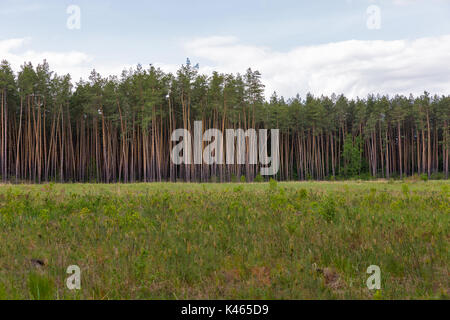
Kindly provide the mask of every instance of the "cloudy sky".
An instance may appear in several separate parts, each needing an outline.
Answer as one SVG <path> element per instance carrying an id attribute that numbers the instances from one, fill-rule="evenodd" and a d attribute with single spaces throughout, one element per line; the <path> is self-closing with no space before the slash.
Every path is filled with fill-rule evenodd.
<path id="1" fill-rule="evenodd" d="M 45 58 L 58 73 L 71 73 L 74 79 L 87 78 L 93 67 L 103 75 L 118 74 L 126 66 L 154 64 L 171 73 L 189 57 L 193 63 L 199 63 L 201 72 L 209 74 L 213 69 L 223 72 L 242 73 L 249 67 L 262 72 L 268 96 L 274 91 L 286 97 L 309 92 L 316 94 L 344 93 L 350 96 L 364 96 L 370 93 L 393 94 L 421 94 L 424 90 L 438 94 L 450 94 L 450 0 L 226 0 L 156 1 L 120 0 L 0 0 L 0 59 L 7 59 L 17 72 L 25 60 L 38 64 Z"/>

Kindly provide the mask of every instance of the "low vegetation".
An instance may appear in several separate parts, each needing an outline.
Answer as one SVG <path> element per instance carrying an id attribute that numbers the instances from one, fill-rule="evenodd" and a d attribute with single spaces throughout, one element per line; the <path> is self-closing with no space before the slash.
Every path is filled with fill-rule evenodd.
<path id="1" fill-rule="evenodd" d="M 169 184 L 93 185 L 85 184 L 0 186 L 0 299 L 447 299 L 449 295 L 449 241 L 450 185 L 448 181 L 417 181 L 279 183 L 272 179 L 269 183 L 197 184 Z M 66 286 L 66 268 L 77 264 L 81 269 L 81 290 L 69 291 Z M 381 291 L 371 291 L 366 287 L 367 269 L 371 264 L 381 267 Z"/>

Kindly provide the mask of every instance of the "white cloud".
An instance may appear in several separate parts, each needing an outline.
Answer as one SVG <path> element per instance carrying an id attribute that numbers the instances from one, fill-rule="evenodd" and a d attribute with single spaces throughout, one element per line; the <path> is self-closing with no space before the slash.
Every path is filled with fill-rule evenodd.
<path id="1" fill-rule="evenodd" d="M 7 54 L 12 50 L 20 47 L 24 44 L 27 39 L 25 38 L 18 38 L 14 39 L 9 39 L 1 41 L 0 42 L 0 53 L 3 55 Z"/>
<path id="2" fill-rule="evenodd" d="M 190 57 L 192 61 L 208 61 L 201 65 L 200 72 L 210 74 L 213 70 L 230 73 L 245 72 L 248 67 L 261 72 L 268 97 L 274 90 L 286 97 L 291 97 L 299 93 L 303 96 L 309 91 L 317 95 L 325 94 L 342 93 L 352 97 L 358 96 L 363 97 L 370 93 L 391 94 L 421 94 L 424 90 L 438 94 L 450 94 L 450 35 L 411 40 L 377 41 L 352 40 L 311 46 L 299 46 L 287 51 L 277 51 L 267 47 L 244 44 L 234 37 L 218 37 L 198 38 L 184 43 L 185 55 Z M 16 39 L 0 40 L 0 58 L 10 61 L 14 70 L 18 71 L 25 61 L 31 61 L 35 66 L 46 58 L 51 68 L 59 74 L 70 73 L 75 82 L 81 77 L 87 79 L 93 67 L 104 76 L 111 75 L 119 75 L 123 69 L 131 67 L 118 62 L 113 65 L 97 63 L 93 56 L 77 51 L 63 52 L 26 50 L 31 39 Z M 179 64 L 154 63 L 166 72 L 176 72 Z"/>
<path id="3" fill-rule="evenodd" d="M 45 59 L 49 63 L 50 69 L 60 75 L 69 73 L 72 77 L 74 83 L 78 81 L 80 78 L 87 79 L 94 68 L 98 72 L 104 76 L 113 75 L 120 75 L 124 68 L 130 68 L 130 65 L 115 65 L 97 64 L 92 56 L 80 51 L 68 51 L 64 52 L 27 50 L 27 46 L 31 44 L 31 38 L 18 38 L 14 39 L 0 40 L 0 59 L 6 59 L 15 71 L 20 71 L 20 66 L 27 62 L 31 62 L 35 67 Z"/>
<path id="4" fill-rule="evenodd" d="M 274 91 L 288 97 L 298 94 L 304 95 L 308 92 L 319 94 L 343 93 L 350 96 L 365 96 L 370 93 L 393 94 L 421 94 L 425 90 L 434 93 L 450 94 L 450 34 L 445 36 L 433 37 L 410 40 L 384 41 L 370 41 L 354 40 L 311 46 L 300 46 L 286 52 L 273 51 L 269 48 L 242 44 L 235 38 L 226 37 L 222 39 L 218 37 L 195 39 L 185 45 L 187 53 L 191 58 L 202 58 L 210 61 L 209 66 L 203 66 L 200 71 L 208 73 L 214 70 L 225 72 L 243 72 L 249 67 L 261 71 L 268 96 Z"/>
<path id="5" fill-rule="evenodd" d="M 55 71 L 59 74 L 71 73 L 74 79 L 84 76 L 89 69 L 87 64 L 92 61 L 93 58 L 82 52 L 74 51 L 64 52 L 44 51 L 40 52 L 33 50 L 24 50 L 31 41 L 29 38 L 19 38 L 15 39 L 9 39 L 0 41 L 0 55 L 1 59 L 6 59 L 11 64 L 13 69 L 17 71 L 20 70 L 20 66 L 25 62 L 31 62 L 35 66 L 40 63 L 45 59 L 49 62 L 51 69 Z"/>

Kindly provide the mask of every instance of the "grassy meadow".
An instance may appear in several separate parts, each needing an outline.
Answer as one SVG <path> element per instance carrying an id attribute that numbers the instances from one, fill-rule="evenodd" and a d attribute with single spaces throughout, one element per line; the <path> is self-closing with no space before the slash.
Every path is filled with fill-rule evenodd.
<path id="1" fill-rule="evenodd" d="M 0 299 L 448 299 L 450 292 L 449 271 L 450 181 L 406 181 L 277 183 L 243 184 L 116 184 L 110 185 L 78 184 L 0 185 Z M 366 285 L 367 269 L 371 264 L 381 267 L 381 290 L 369 291 Z M 81 269 L 81 290 L 69 291 L 66 286 L 68 265 L 78 265 Z"/>

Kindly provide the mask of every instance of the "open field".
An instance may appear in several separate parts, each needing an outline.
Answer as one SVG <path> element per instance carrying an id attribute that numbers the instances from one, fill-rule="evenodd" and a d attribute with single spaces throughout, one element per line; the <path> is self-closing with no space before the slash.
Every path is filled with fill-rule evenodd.
<path id="1" fill-rule="evenodd" d="M 450 293 L 449 272 L 450 181 L 369 182 L 346 182 L 269 183 L 253 184 L 172 184 L 92 185 L 86 184 L 0 185 L 0 299 L 295 299 L 448 299 Z M 66 287 L 66 267 L 77 264 L 81 269 L 81 291 L 69 291 Z M 371 265 L 380 265 L 382 290 L 368 291 L 366 269 Z"/>

